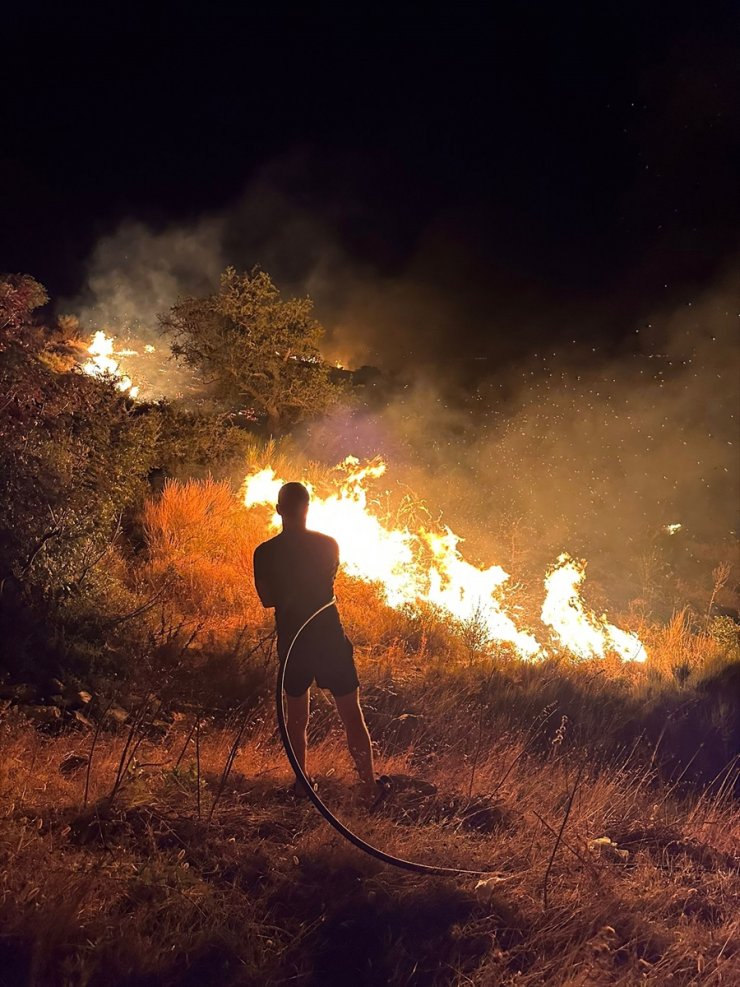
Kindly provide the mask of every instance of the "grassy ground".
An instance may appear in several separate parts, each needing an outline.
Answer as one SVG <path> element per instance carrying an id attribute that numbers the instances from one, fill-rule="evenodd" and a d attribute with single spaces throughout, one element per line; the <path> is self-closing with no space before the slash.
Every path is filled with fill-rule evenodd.
<path id="1" fill-rule="evenodd" d="M 362 838 L 392 853 L 418 861 L 485 871 L 485 877 L 425 877 L 383 866 L 345 843 L 308 804 L 290 797 L 291 777 L 275 731 L 271 697 L 274 666 L 266 639 L 272 622 L 250 590 L 252 550 L 265 536 L 265 519 L 243 511 L 227 486 L 210 482 L 169 486 L 144 512 L 147 552 L 132 570 L 142 602 L 87 678 L 40 685 L 45 702 L 62 701 L 50 723 L 34 726 L 6 702 L 0 721 L 0 987 L 185 987 L 189 985 L 542 985 L 726 985 L 740 984 L 740 819 L 737 810 L 740 739 L 738 638 L 733 622 L 678 614 L 668 626 L 652 625 L 634 610 L 625 626 L 640 633 L 651 656 L 643 666 L 607 660 L 575 663 L 561 655 L 528 664 L 482 645 L 475 625 L 456 625 L 434 609 L 391 610 L 373 586 L 340 574 L 337 583 L 344 623 L 357 648 L 367 718 L 378 754 L 378 769 L 395 779 L 391 796 L 371 814 L 361 804 L 330 700 L 320 693 L 313 698 L 310 768 L 329 807 Z M 25 715 L 43 719 L 46 707 L 27 706 Z M 105 711 L 112 694 L 126 709 Z M 88 706 L 78 689 L 94 693 Z"/>
<path id="2" fill-rule="evenodd" d="M 90 733 L 42 734 L 9 711 L 0 727 L 0 985 L 20 985 L 379 984 L 458 985 L 734 985 L 740 982 L 740 859 L 737 854 L 740 820 L 733 798 L 734 764 L 731 757 L 711 785 L 685 787 L 685 776 L 660 766 L 638 730 L 632 740 L 617 734 L 618 707 L 587 669 L 558 674 L 550 666 L 522 666 L 519 676 L 406 672 L 402 678 L 366 661 L 363 670 L 379 769 L 395 778 L 395 792 L 372 814 L 362 808 L 331 705 L 321 693 L 313 699 L 310 766 L 327 803 L 358 835 L 393 853 L 420 861 L 490 871 L 484 879 L 421 877 L 381 865 L 345 843 L 308 804 L 291 798 L 288 766 L 277 742 L 269 701 L 251 708 L 230 775 L 219 797 L 224 767 L 243 721 L 235 714 L 226 723 L 203 716 L 196 735 L 191 711 L 136 731 L 125 724 L 99 735 L 91 767 L 64 760 L 69 754 L 90 755 Z M 118 771 L 127 740 L 138 745 L 126 770 Z M 526 705 L 516 691 L 538 696 L 539 707 Z"/>

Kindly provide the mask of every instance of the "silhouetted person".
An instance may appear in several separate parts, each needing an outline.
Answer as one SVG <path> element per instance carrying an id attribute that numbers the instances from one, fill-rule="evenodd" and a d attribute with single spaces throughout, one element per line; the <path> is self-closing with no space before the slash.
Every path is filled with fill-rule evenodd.
<path id="1" fill-rule="evenodd" d="M 283 530 L 280 534 L 258 546 L 254 554 L 254 577 L 257 591 L 264 608 L 275 608 L 279 659 L 284 659 L 296 633 L 311 615 L 334 597 L 334 579 L 339 563 L 338 544 L 333 538 L 305 528 L 310 495 L 302 483 L 290 482 L 279 490 L 277 510 L 282 519 Z M 359 683 L 354 663 L 352 645 L 344 633 L 337 608 L 333 605 L 314 618 L 302 631 L 292 650 L 285 676 L 287 730 L 297 759 L 305 773 L 310 686 L 314 683 L 331 692 L 346 732 L 348 747 L 369 797 L 376 791 L 371 742 L 359 702 Z M 297 780 L 296 794 L 306 794 Z"/>

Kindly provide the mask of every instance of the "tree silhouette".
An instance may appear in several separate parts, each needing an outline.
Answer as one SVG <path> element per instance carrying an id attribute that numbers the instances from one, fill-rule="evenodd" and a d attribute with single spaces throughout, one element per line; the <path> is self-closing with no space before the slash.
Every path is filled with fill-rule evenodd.
<path id="1" fill-rule="evenodd" d="M 187 298 L 178 302 L 160 320 L 162 327 L 173 335 L 173 352 L 191 366 L 199 370 L 214 397 L 227 404 L 231 409 L 249 413 L 272 433 L 283 431 L 300 421 L 321 413 L 340 395 L 340 387 L 331 381 L 328 367 L 317 348 L 324 330 L 312 315 L 313 304 L 309 298 L 284 299 L 268 274 L 258 269 L 242 274 L 230 267 L 222 274 L 218 292 L 205 298 Z"/>

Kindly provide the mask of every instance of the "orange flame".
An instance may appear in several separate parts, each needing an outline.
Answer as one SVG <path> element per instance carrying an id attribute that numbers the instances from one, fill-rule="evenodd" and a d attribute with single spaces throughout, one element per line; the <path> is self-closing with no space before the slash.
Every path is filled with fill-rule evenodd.
<path id="1" fill-rule="evenodd" d="M 626 632 L 607 622 L 605 614 L 599 617 L 586 608 L 578 590 L 585 578 L 585 563 L 579 564 L 564 552 L 548 572 L 545 578 L 546 597 L 542 609 L 541 618 L 544 624 L 552 629 L 559 644 L 578 658 L 603 658 L 607 652 L 613 651 L 626 661 L 645 661 L 647 656 L 644 646 L 636 635 Z"/>
<path id="2" fill-rule="evenodd" d="M 380 459 L 361 466 L 358 460 L 350 456 L 340 465 L 346 474 L 334 492 L 325 497 L 318 496 L 309 482 L 305 483 L 312 496 L 309 511 L 309 526 L 338 540 L 343 567 L 350 576 L 380 584 L 388 605 L 399 607 L 425 601 L 438 606 L 463 622 L 475 620 L 490 643 L 499 642 L 510 646 L 525 660 L 544 656 L 548 651 L 531 632 L 520 629 L 497 595 L 510 576 L 498 565 L 480 569 L 466 560 L 459 550 L 460 538 L 446 526 L 443 533 L 390 527 L 369 505 L 366 483 L 383 475 L 387 467 Z M 552 630 L 553 643 L 579 658 L 600 657 L 614 651 L 625 660 L 645 661 L 645 649 L 636 637 L 600 619 L 587 609 L 578 592 L 585 571 L 564 554 L 545 579 L 546 597 L 541 621 Z M 247 508 L 275 504 L 283 480 L 269 467 L 246 477 L 243 490 L 243 502 Z M 281 524 L 276 512 L 269 523 L 276 530 Z"/>
<path id="3" fill-rule="evenodd" d="M 130 378 L 121 371 L 119 361 L 114 357 L 137 355 L 136 351 L 128 350 L 115 352 L 114 347 L 114 337 L 107 336 L 104 331 L 98 330 L 94 335 L 87 351 L 91 356 L 82 366 L 83 372 L 89 375 L 100 377 L 107 375 L 116 379 L 117 388 L 131 397 L 137 397 L 139 390 L 138 386 L 134 386 Z"/>

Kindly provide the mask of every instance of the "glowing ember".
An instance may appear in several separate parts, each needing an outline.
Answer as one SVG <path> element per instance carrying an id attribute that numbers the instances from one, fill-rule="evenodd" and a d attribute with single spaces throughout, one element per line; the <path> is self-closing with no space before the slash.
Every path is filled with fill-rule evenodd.
<path id="1" fill-rule="evenodd" d="M 115 378 L 117 388 L 135 398 L 138 394 L 139 388 L 133 385 L 131 379 L 121 372 L 119 362 L 115 357 L 137 355 L 135 350 L 114 351 L 114 338 L 106 336 L 104 331 L 100 330 L 95 333 L 87 351 L 91 356 L 82 366 L 82 371 L 89 375 L 101 377 L 106 375 Z"/>
<path id="2" fill-rule="evenodd" d="M 335 538 L 339 544 L 343 567 L 350 576 L 381 584 L 388 605 L 398 607 L 425 601 L 442 608 L 461 621 L 475 621 L 490 642 L 510 644 L 520 657 L 529 659 L 546 655 L 546 650 L 531 633 L 519 629 L 496 595 L 510 576 L 498 565 L 480 569 L 464 559 L 459 550 L 460 539 L 447 527 L 442 533 L 391 527 L 368 502 L 366 482 L 382 476 L 386 468 L 381 460 L 362 465 L 354 457 L 348 457 L 341 466 L 346 474 L 333 493 L 325 497 L 318 496 L 308 481 L 306 485 L 312 493 L 308 525 Z M 541 620 L 552 628 L 557 644 L 580 658 L 599 656 L 615 651 L 625 660 L 645 660 L 646 654 L 638 639 L 588 612 L 576 589 L 585 575 L 568 556 L 563 555 L 546 580 L 547 596 Z M 246 507 L 275 504 L 283 481 L 268 467 L 246 478 L 242 495 Z M 279 528 L 281 518 L 275 513 L 270 521 L 273 528 Z"/>
<path id="3" fill-rule="evenodd" d="M 579 658 L 603 658 L 607 652 L 615 652 L 624 660 L 644 662 L 647 656 L 643 645 L 637 637 L 608 623 L 605 616 L 598 617 L 586 608 L 579 594 L 579 587 L 585 578 L 585 564 L 579 564 L 565 553 L 558 558 L 557 562 L 548 572 L 545 579 L 546 596 L 541 615 L 542 621 L 553 630 L 559 644 Z"/>

